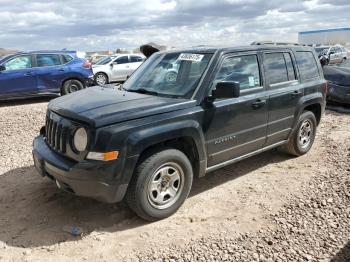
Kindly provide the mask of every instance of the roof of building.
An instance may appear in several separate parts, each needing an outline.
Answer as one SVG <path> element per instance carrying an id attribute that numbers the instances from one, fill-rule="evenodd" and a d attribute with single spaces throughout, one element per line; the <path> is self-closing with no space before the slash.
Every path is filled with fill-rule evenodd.
<path id="1" fill-rule="evenodd" d="M 313 34 L 322 33 L 333 32 L 346 31 L 350 31 L 350 28 L 337 28 L 333 29 L 327 29 L 317 30 L 307 31 L 299 32 L 300 35 Z"/>

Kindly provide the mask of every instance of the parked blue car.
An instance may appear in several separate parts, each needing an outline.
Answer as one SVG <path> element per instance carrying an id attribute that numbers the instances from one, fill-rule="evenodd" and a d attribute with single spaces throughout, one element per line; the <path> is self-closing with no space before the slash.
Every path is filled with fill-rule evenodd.
<path id="1" fill-rule="evenodd" d="M 93 75 L 91 63 L 82 58 L 78 57 L 76 51 L 40 51 L 34 52 L 19 53 L 0 59 L 0 100 L 16 99 L 36 96 L 59 95 L 63 95 L 77 91 L 93 84 Z"/>

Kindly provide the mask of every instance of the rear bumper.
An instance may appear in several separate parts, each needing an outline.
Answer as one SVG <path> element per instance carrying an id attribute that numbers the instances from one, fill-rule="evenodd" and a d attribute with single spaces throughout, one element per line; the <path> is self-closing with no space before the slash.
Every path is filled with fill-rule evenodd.
<path id="1" fill-rule="evenodd" d="M 76 162 L 68 159 L 52 151 L 46 143 L 42 135 L 35 138 L 33 145 L 33 156 L 35 167 L 40 175 L 54 180 L 59 188 L 65 191 L 79 196 L 92 198 L 102 202 L 113 203 L 121 201 L 126 193 L 127 188 L 127 184 L 120 184 L 111 182 L 110 178 L 114 176 L 112 173 L 115 169 L 112 163 L 102 163 L 99 161 L 94 161 Z"/>
<path id="2" fill-rule="evenodd" d="M 84 83 L 85 87 L 90 87 L 95 85 L 95 81 L 93 75 L 91 77 L 84 79 Z"/>
<path id="3" fill-rule="evenodd" d="M 350 104 L 350 86 L 341 86 L 331 82 L 329 82 L 329 90 L 327 96 L 327 100 L 341 103 L 345 103 Z"/>

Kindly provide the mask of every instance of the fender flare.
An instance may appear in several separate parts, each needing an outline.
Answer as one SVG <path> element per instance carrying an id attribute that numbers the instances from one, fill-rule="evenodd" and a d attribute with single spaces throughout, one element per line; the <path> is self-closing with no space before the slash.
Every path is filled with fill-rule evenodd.
<path id="1" fill-rule="evenodd" d="M 325 101 L 322 93 L 318 92 L 316 93 L 315 93 L 303 96 L 298 102 L 297 107 L 296 105 L 297 110 L 295 112 L 294 117 L 294 121 L 292 126 L 292 130 L 294 131 L 298 123 L 300 115 L 301 115 L 306 107 L 312 105 L 316 104 L 320 105 L 321 109 L 321 115 L 323 114 L 325 107 Z M 291 132 L 289 136 L 290 137 L 291 136 L 293 132 Z"/>
<path id="2" fill-rule="evenodd" d="M 142 152 L 148 148 L 157 144 L 178 138 L 187 137 L 193 139 L 197 150 L 199 162 L 199 175 L 202 176 L 205 174 L 206 164 L 207 166 L 205 141 L 203 132 L 199 123 L 193 120 L 185 120 L 173 123 L 169 123 L 136 131 L 130 134 L 126 140 L 124 149 L 126 153 L 125 155 L 124 172 L 122 176 L 122 180 L 127 183 L 131 180 L 132 174 Z"/>

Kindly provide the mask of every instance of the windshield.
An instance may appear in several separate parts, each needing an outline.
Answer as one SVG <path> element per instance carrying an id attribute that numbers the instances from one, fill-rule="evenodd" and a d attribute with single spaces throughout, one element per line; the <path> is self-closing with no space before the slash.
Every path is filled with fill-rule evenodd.
<path id="1" fill-rule="evenodd" d="M 94 64 L 97 65 L 103 65 L 107 64 L 112 61 L 112 58 L 110 57 L 104 57 L 100 59 Z"/>
<path id="2" fill-rule="evenodd" d="M 323 47 L 319 48 L 315 48 L 316 53 L 319 54 L 323 53 L 327 53 L 327 48 Z"/>
<path id="3" fill-rule="evenodd" d="M 123 87 L 128 91 L 133 92 L 147 93 L 154 95 L 173 97 L 191 98 L 213 54 L 195 53 L 189 53 L 173 52 L 175 53 L 159 54 L 154 54 L 137 70 L 131 76 L 125 83 Z"/>
<path id="4" fill-rule="evenodd" d="M 0 64 L 4 62 L 13 56 L 14 55 L 5 55 L 7 56 L 0 57 Z"/>

